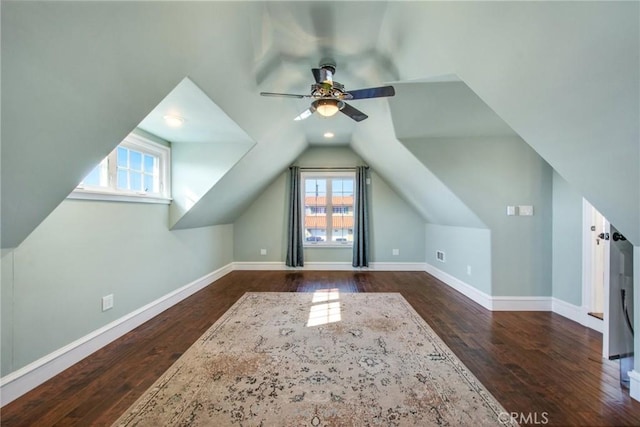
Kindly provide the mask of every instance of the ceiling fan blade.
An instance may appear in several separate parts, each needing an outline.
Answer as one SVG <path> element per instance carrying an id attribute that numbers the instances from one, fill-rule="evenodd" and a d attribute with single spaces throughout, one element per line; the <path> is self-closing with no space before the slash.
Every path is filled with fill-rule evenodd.
<path id="1" fill-rule="evenodd" d="M 333 84 L 332 77 L 333 74 L 332 71 L 326 68 L 312 68 L 312 72 L 314 76 L 316 83 L 322 83 Z"/>
<path id="2" fill-rule="evenodd" d="M 312 104 L 308 109 L 304 110 L 301 114 L 297 116 L 294 120 L 297 121 L 303 120 L 311 116 L 316 110 L 316 109 Z"/>
<path id="3" fill-rule="evenodd" d="M 281 93 L 261 92 L 260 91 L 260 95 L 263 96 L 282 97 L 297 98 L 301 99 L 302 98 L 309 97 L 309 95 L 289 94 Z"/>
<path id="4" fill-rule="evenodd" d="M 363 89 L 348 91 L 347 93 L 351 95 L 351 99 L 361 99 L 383 97 L 395 96 L 395 91 L 393 86 L 382 86 L 384 87 L 379 87 Z"/>
<path id="5" fill-rule="evenodd" d="M 368 116 L 362 112 L 357 109 L 346 103 L 344 103 L 344 107 L 339 111 L 341 112 L 354 120 L 358 122 L 362 121 L 368 118 Z"/>

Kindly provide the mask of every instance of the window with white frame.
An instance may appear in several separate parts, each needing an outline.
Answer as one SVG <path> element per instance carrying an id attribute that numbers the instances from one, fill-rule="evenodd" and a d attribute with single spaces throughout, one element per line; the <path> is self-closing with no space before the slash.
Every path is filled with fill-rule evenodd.
<path id="1" fill-rule="evenodd" d="M 310 171 L 301 173 L 302 186 L 302 209 L 304 213 L 304 246 L 351 246 L 353 242 L 354 206 L 355 196 L 354 192 L 355 172 L 340 170 L 334 171 L 320 171 L 316 172 Z"/>
<path id="2" fill-rule="evenodd" d="M 169 193 L 170 185 L 170 148 L 135 134 L 130 134 L 82 180 L 70 197 L 75 198 L 107 199 L 112 200 L 135 201 L 167 201 L 171 198 Z"/>

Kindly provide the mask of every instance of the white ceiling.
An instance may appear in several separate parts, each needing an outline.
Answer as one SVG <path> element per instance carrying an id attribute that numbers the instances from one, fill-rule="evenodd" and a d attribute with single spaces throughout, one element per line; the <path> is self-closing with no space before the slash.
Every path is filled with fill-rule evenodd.
<path id="1" fill-rule="evenodd" d="M 640 159 L 638 119 L 639 55 L 638 2 L 2 2 L 2 247 L 15 247 L 61 202 L 85 174 L 153 110 L 187 76 L 215 106 L 203 106 L 201 111 L 217 111 L 227 124 L 257 144 L 175 224 L 179 228 L 230 222 L 310 144 L 348 144 L 430 222 L 482 227 L 476 215 L 398 142 L 398 134 L 411 137 L 517 133 L 636 244 L 640 241 Z M 331 119 L 311 118 L 300 123 L 291 120 L 307 107 L 301 100 L 260 97 L 259 91 L 306 93 L 313 79 L 310 69 L 328 56 L 337 62 L 336 79 L 350 89 L 393 83 L 399 94 L 394 98 L 353 101 L 370 118 L 358 124 L 341 115 Z M 62 151 L 68 156 L 64 169 L 52 161 Z M 603 151 L 615 168 L 600 167 Z M 321 135 L 328 130 L 337 134 L 330 142 Z"/>

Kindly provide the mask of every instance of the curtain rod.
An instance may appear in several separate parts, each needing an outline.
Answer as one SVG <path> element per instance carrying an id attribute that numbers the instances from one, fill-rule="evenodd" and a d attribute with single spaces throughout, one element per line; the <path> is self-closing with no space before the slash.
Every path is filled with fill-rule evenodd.
<path id="1" fill-rule="evenodd" d="M 367 165 L 358 165 L 358 166 L 346 167 L 300 167 L 300 170 L 353 170 L 360 166 L 363 166 L 368 169 L 370 167 Z M 289 167 L 293 167 L 293 165 Z"/>

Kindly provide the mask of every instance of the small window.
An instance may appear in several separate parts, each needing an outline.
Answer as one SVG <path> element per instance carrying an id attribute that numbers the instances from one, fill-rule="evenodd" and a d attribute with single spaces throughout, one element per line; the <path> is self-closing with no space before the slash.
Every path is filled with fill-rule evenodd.
<path id="1" fill-rule="evenodd" d="M 138 135 L 130 134 L 123 142 L 94 168 L 80 183 L 70 196 L 72 198 L 84 198 L 129 201 L 162 202 L 167 203 L 170 198 L 169 188 L 170 164 L 170 149 Z"/>
<path id="2" fill-rule="evenodd" d="M 302 187 L 303 195 L 302 199 L 304 216 L 304 245 L 309 246 L 351 246 L 353 241 L 354 183 L 356 173 L 348 171 L 334 171 L 332 172 L 303 172 L 301 176 L 303 183 Z"/>

